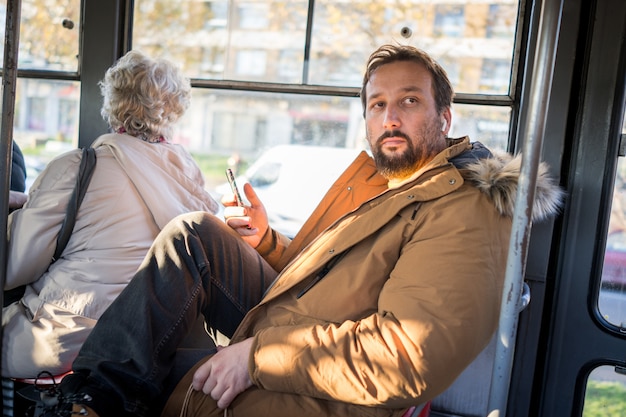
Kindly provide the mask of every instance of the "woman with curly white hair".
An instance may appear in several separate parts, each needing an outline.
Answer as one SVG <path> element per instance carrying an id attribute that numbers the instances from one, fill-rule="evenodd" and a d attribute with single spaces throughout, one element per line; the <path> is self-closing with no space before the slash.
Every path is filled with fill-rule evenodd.
<path id="1" fill-rule="evenodd" d="M 201 172 L 189 153 L 180 146 L 172 143 L 172 126 L 189 107 L 191 90 L 189 82 L 174 65 L 164 60 L 153 59 L 137 51 L 130 51 L 108 70 L 100 85 L 103 97 L 102 115 L 109 125 L 112 133 L 102 135 L 93 142 L 97 163 L 85 197 L 78 211 L 73 232 L 65 249 L 57 261 L 50 264 L 81 161 L 81 150 L 72 150 L 51 161 L 32 186 L 25 206 L 10 214 L 8 221 L 8 261 L 5 291 L 24 287 L 22 299 L 3 308 L 2 376 L 33 379 L 42 371 L 59 374 L 69 371 L 74 357 L 102 313 L 126 286 L 143 259 L 157 234 L 171 219 L 185 212 L 196 211 L 216 212 L 217 204 L 205 190 Z"/>

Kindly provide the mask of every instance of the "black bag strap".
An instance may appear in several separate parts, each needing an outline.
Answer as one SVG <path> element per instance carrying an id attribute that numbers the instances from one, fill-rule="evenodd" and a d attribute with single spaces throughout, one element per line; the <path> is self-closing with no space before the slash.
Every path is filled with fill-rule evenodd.
<path id="1" fill-rule="evenodd" d="M 74 189 L 72 193 L 67 206 L 66 215 L 57 238 L 57 246 L 51 262 L 52 264 L 60 257 L 68 242 L 73 231 L 75 221 L 78 210 L 87 190 L 90 181 L 96 164 L 96 156 L 95 149 L 90 147 L 86 147 L 82 149 L 82 155 L 81 162 Z"/>

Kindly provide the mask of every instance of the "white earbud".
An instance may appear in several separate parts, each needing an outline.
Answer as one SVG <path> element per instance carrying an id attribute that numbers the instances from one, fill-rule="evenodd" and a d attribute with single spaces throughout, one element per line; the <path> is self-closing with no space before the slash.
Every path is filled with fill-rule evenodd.
<path id="1" fill-rule="evenodd" d="M 447 121 L 446 119 L 442 117 L 442 125 L 441 130 L 444 131 L 447 129 Z"/>

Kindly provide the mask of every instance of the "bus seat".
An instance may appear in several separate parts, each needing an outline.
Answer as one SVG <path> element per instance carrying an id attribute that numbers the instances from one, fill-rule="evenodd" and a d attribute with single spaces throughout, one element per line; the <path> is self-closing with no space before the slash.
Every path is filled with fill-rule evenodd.
<path id="1" fill-rule="evenodd" d="M 496 335 L 494 335 L 488 345 L 466 369 L 462 373 L 448 389 L 432 400 L 430 417 L 455 417 L 459 416 L 468 417 L 483 417 L 487 416 L 490 389 L 492 372 L 494 365 L 496 349 Z"/>

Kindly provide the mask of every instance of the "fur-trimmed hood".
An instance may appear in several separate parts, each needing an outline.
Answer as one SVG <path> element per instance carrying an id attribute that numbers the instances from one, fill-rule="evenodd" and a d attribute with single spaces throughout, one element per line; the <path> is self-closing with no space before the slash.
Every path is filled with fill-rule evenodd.
<path id="1" fill-rule="evenodd" d="M 490 152 L 479 143 L 472 143 L 472 149 L 461 154 L 457 157 L 449 160 L 459 169 L 466 180 L 472 182 L 479 189 L 490 197 L 497 209 L 501 214 L 509 217 L 513 217 L 521 170 L 522 154 L 514 155 L 502 151 Z M 538 168 L 532 217 L 532 221 L 541 221 L 558 213 L 563 203 L 564 193 L 555 180 L 549 173 L 549 167 L 545 162 L 541 162 Z"/>

